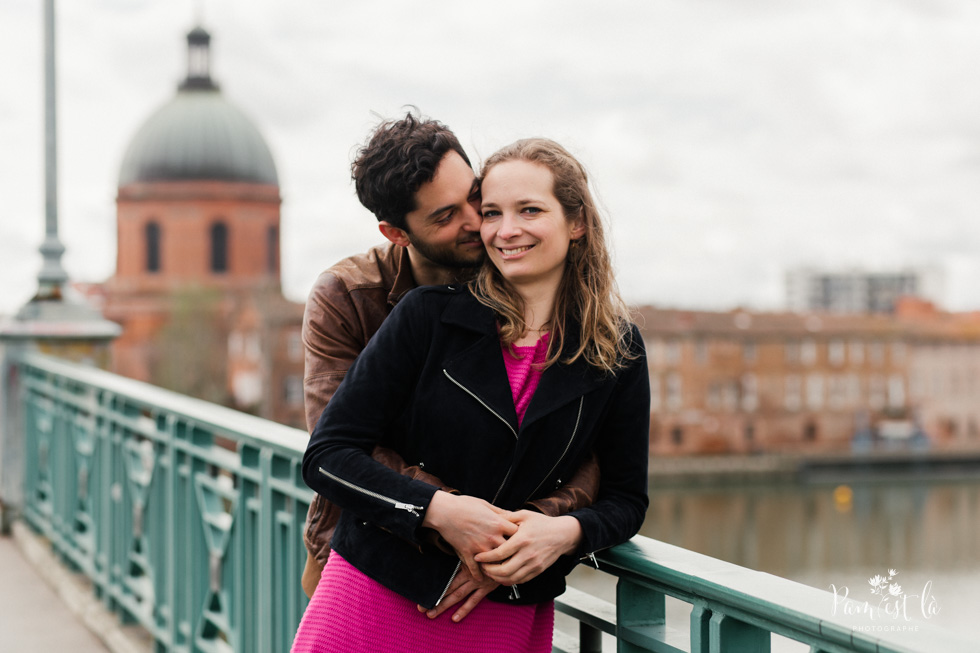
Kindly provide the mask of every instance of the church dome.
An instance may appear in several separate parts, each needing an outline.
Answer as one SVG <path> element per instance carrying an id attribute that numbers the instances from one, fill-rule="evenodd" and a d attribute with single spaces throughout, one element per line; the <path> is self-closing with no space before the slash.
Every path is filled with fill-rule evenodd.
<path id="1" fill-rule="evenodd" d="M 138 131 L 125 152 L 120 170 L 119 187 L 138 182 L 209 180 L 278 185 L 278 177 L 273 157 L 262 135 L 248 117 L 225 99 L 209 74 L 209 51 L 210 35 L 198 26 L 188 34 L 188 76 L 180 86 L 177 95 L 153 114 Z"/>

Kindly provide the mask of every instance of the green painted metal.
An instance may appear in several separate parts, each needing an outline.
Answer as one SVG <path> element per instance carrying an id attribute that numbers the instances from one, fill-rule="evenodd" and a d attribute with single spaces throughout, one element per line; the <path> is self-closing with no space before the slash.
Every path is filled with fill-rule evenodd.
<path id="1" fill-rule="evenodd" d="M 307 433 L 96 370 L 29 353 L 19 363 L 25 414 L 26 469 L 24 518 L 49 540 L 63 561 L 91 578 L 97 596 L 125 621 L 139 623 L 151 633 L 156 651 L 219 652 L 287 651 L 307 601 L 299 583 L 305 558 L 302 534 L 311 492 L 301 480 L 300 465 Z"/>
<path id="2" fill-rule="evenodd" d="M 24 354 L 19 361 L 25 432 L 25 519 L 50 541 L 63 562 L 91 578 L 97 596 L 124 620 L 139 623 L 151 633 L 156 651 L 261 653 L 287 650 L 307 602 L 299 583 L 305 558 L 302 533 L 311 493 L 301 479 L 300 466 L 306 433 L 91 368 L 35 354 Z M 913 632 L 868 632 L 866 615 L 833 615 L 834 595 L 639 536 L 630 542 L 597 554 L 599 569 L 618 578 L 616 606 L 572 589 L 555 601 L 558 609 L 583 623 L 579 642 L 564 634 L 556 636 L 555 651 L 597 651 L 602 632 L 616 636 L 618 652 L 717 653 L 770 650 L 773 633 L 807 644 L 812 653 L 841 653 L 853 651 L 973 653 L 977 643 L 922 624 Z M 668 624 L 666 596 L 692 605 L 688 624 Z"/>

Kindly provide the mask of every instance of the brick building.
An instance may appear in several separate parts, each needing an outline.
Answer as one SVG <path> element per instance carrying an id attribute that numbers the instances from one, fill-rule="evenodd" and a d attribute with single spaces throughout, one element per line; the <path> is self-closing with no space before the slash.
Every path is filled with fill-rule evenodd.
<path id="1" fill-rule="evenodd" d="M 846 450 L 855 446 L 892 443 L 907 446 L 929 443 L 931 447 L 980 445 L 980 407 L 975 400 L 980 379 L 980 317 L 942 313 L 921 302 L 898 310 L 896 316 L 870 315 L 682 311 L 646 307 L 639 310 L 638 320 L 648 349 L 652 401 L 651 452 L 658 454 L 728 453 Z"/>
<path id="2" fill-rule="evenodd" d="M 303 306 L 284 299 L 280 285 L 280 193 L 276 166 L 264 138 L 248 117 L 226 100 L 210 74 L 210 34 L 197 27 L 187 35 L 189 69 L 175 96 L 149 117 L 130 142 L 121 164 L 117 201 L 117 263 L 115 273 L 103 286 L 105 316 L 123 325 L 123 333 L 113 346 L 113 368 L 118 373 L 291 424 L 303 426 L 302 393 L 296 394 L 295 385 L 302 385 L 303 357 L 289 344 L 299 339 Z"/>

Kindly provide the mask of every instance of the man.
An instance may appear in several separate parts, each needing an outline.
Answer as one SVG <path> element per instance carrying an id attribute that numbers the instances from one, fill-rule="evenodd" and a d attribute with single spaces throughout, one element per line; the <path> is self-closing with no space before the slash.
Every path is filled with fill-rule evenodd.
<path id="1" fill-rule="evenodd" d="M 359 152 L 351 168 L 359 200 L 379 219 L 379 229 L 389 243 L 339 262 L 319 276 L 308 298 L 303 325 L 305 352 L 305 403 L 308 427 L 311 431 L 351 364 L 399 300 L 408 291 L 420 285 L 448 284 L 467 279 L 484 260 L 484 249 L 480 238 L 479 185 L 467 156 L 453 133 L 441 123 L 408 114 L 403 119 L 382 123 Z M 330 541 L 340 510 L 318 495 L 311 505 L 304 539 L 309 553 L 302 581 L 304 590 L 311 598 L 329 554 Z M 551 495 L 529 507 L 555 516 L 591 503 L 598 485 L 598 465 L 585 464 L 573 480 Z M 484 582 L 474 561 L 465 561 L 467 573 L 460 573 L 433 616 L 465 599 L 455 618 L 462 619 L 493 587 Z M 373 457 L 391 468 L 447 490 L 438 479 L 403 461 L 396 452 L 378 447 Z"/>

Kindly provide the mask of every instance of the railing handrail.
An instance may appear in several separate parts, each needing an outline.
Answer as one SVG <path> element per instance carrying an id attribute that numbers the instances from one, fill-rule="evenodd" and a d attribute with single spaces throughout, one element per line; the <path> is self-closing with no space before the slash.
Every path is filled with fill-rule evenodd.
<path id="1" fill-rule="evenodd" d="M 23 364 L 51 373 L 67 377 L 82 383 L 98 387 L 120 397 L 182 415 L 200 425 L 218 430 L 231 431 L 253 444 L 270 445 L 285 452 L 296 452 L 302 455 L 306 448 L 309 434 L 302 430 L 169 390 L 92 367 L 34 352 L 23 352 L 16 357 Z"/>
<path id="2" fill-rule="evenodd" d="M 908 622 L 890 617 L 876 621 L 866 614 L 846 614 L 842 605 L 849 602 L 853 608 L 865 603 L 852 597 L 835 597 L 834 593 L 766 573 L 746 568 L 669 544 L 637 535 L 629 542 L 597 554 L 599 567 L 619 578 L 701 607 L 714 614 L 725 615 L 749 626 L 811 644 L 813 651 L 851 650 L 868 650 L 880 653 L 921 653 L 926 650 L 947 653 L 974 653 L 977 649 L 977 642 L 919 619 Z M 622 623 L 623 612 L 620 605 L 619 619 Z M 875 625 L 885 626 L 879 633 Z M 625 635 L 620 627 L 618 636 Z M 896 625 L 907 628 L 889 628 Z"/>

